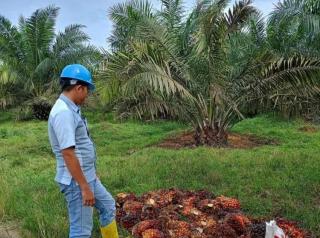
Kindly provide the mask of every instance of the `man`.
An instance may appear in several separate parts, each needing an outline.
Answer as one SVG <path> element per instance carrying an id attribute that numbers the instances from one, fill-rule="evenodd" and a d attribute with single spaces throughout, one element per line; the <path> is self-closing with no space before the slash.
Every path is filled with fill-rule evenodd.
<path id="1" fill-rule="evenodd" d="M 62 93 L 51 110 L 48 122 L 48 130 L 51 147 L 55 155 L 57 164 L 55 181 L 57 182 L 67 202 L 70 226 L 69 238 L 90 238 L 93 225 L 93 206 L 97 209 L 100 217 L 101 233 L 103 238 L 118 238 L 117 227 L 115 221 L 115 201 L 96 176 L 96 153 L 94 144 L 89 133 L 86 121 L 81 115 L 79 106 L 83 104 L 88 95 L 88 91 L 92 91 L 95 89 L 90 72 L 84 66 L 77 64 L 73 64 L 65 67 L 62 72 L 60 78 L 60 83 L 62 87 Z"/>

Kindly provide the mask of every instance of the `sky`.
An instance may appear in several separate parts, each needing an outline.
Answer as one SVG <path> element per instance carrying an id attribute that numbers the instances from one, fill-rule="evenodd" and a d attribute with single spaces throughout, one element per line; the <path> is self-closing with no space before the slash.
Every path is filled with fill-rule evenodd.
<path id="1" fill-rule="evenodd" d="M 20 15 L 28 17 L 37 9 L 45 7 L 52 4 L 60 8 L 56 24 L 56 31 L 63 31 L 65 27 L 71 24 L 82 24 L 87 27 L 83 30 L 90 36 L 91 40 L 90 43 L 98 47 L 108 48 L 107 39 L 112 30 L 112 23 L 108 17 L 108 11 L 110 7 L 125 0 L 45 0 L 0 0 L 0 15 L 1 15 L 9 19 L 13 24 L 17 24 Z M 254 5 L 262 11 L 264 15 L 268 15 L 278 0 L 254 0 Z M 197 0 L 184 0 L 184 3 L 187 9 L 191 9 Z M 160 7 L 159 0 L 150 0 L 155 7 Z"/>

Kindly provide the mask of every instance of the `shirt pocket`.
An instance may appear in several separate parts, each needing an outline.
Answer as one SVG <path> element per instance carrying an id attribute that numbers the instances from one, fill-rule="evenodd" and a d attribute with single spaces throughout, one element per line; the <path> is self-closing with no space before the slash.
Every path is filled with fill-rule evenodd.
<path id="1" fill-rule="evenodd" d="M 84 122 L 84 120 L 83 122 L 81 118 L 78 122 L 76 129 L 76 141 L 79 140 L 89 139 L 87 128 Z"/>

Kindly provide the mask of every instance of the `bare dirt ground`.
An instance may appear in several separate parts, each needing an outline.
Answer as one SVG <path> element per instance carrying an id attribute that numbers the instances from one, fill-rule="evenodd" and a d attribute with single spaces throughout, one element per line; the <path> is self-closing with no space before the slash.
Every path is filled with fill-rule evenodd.
<path id="1" fill-rule="evenodd" d="M 279 144 L 276 141 L 269 139 L 259 137 L 252 135 L 246 134 L 242 134 L 230 133 L 228 136 L 228 144 L 226 148 L 244 149 L 248 149 L 265 145 L 275 145 Z M 172 137 L 170 137 L 164 140 L 157 145 L 159 147 L 173 149 L 178 149 L 185 148 L 187 147 L 192 148 L 196 147 L 196 143 L 194 138 L 193 136 L 193 132 L 185 132 Z"/>
<path id="2" fill-rule="evenodd" d="M 10 223 L 0 223 L 0 238 L 21 238 L 21 236 L 19 232 L 19 228 L 18 225 Z"/>

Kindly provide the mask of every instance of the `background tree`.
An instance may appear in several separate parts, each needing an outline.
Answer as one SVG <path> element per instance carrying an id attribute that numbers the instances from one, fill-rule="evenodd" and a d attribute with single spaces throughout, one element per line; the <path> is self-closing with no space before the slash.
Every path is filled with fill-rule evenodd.
<path id="1" fill-rule="evenodd" d="M 8 66 L 3 63 L 0 63 L 0 108 L 4 109 L 11 105 L 15 103 L 15 100 L 17 96 L 18 93 L 19 95 L 19 90 L 15 89 L 15 87 L 19 89 L 16 84 L 16 78 L 17 76 L 8 69 Z"/>
<path id="2" fill-rule="evenodd" d="M 17 103 L 26 102 L 36 107 L 37 102 L 41 101 L 39 117 L 47 117 L 47 109 L 42 112 L 41 108 L 44 100 L 46 105 L 43 109 L 47 108 L 53 94 L 55 98 L 58 91 L 58 75 L 64 66 L 71 63 L 82 63 L 90 67 L 98 63 L 99 53 L 96 48 L 88 44 L 89 37 L 81 30 L 85 27 L 81 25 L 70 25 L 62 32 L 55 34 L 55 23 L 58 13 L 59 8 L 50 5 L 49 7 L 37 10 L 28 18 L 20 17 L 18 26 L 12 25 L 10 21 L 4 17 L 0 15 L 0 60 L 3 66 L 10 75 L 14 75 L 14 91 L 20 93 L 11 95 L 12 99 L 7 101 Z"/>
<path id="3" fill-rule="evenodd" d="M 319 42 L 320 38 L 320 6 L 318 1 L 310 0 L 304 0 L 300 1 L 294 0 L 285 0 L 278 3 L 268 19 L 267 32 L 267 41 L 269 45 L 269 49 L 278 60 L 299 55 L 307 59 L 319 58 L 320 54 L 319 50 L 320 48 Z M 271 94 L 270 102 L 277 111 L 288 117 L 298 115 L 302 115 L 310 119 L 318 117 L 319 111 L 319 92 L 318 85 L 312 87 L 304 85 L 298 85 L 294 89 L 282 84 L 282 89 L 278 87 L 278 89 Z"/>

